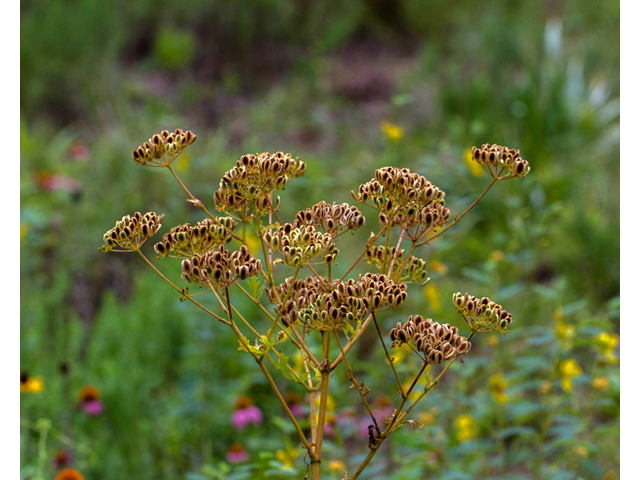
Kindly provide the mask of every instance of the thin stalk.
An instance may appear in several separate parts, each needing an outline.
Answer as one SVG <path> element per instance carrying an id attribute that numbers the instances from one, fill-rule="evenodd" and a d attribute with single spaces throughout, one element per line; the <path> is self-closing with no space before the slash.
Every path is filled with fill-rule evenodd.
<path id="1" fill-rule="evenodd" d="M 347 360 L 346 354 L 345 354 L 340 340 L 337 331 L 334 331 L 336 339 L 340 348 L 342 352 L 346 367 L 348 371 L 349 378 L 351 379 L 362 399 L 364 403 L 366 408 L 369 413 L 374 424 L 379 429 L 377 421 L 366 399 L 365 394 L 360 387 L 356 378 Z"/>
<path id="2" fill-rule="evenodd" d="M 373 317 L 371 313 L 365 320 L 360 328 L 348 342 L 344 348 L 344 352 L 348 353 L 353 346 L 364 332 L 367 327 L 370 323 Z M 330 370 L 334 370 L 344 357 L 341 352 L 331 365 Z"/>
<path id="3" fill-rule="evenodd" d="M 394 281 L 398 282 L 402 273 L 413 253 L 415 251 L 416 245 L 415 241 L 414 241 L 408 253 L 408 254 L 400 268 L 398 272 L 398 278 L 394 279 Z M 389 275 L 391 275 L 391 272 L 389 272 Z"/>
<path id="4" fill-rule="evenodd" d="M 452 222 L 433 236 L 417 244 L 417 246 L 423 245 L 431 241 L 439 236 L 450 228 L 463 218 L 483 197 L 489 190 L 500 178 L 495 177 L 492 181 L 484 191 L 480 195 L 461 215 L 457 215 Z"/>
<path id="5" fill-rule="evenodd" d="M 183 292 L 183 290 L 178 287 L 174 284 L 161 273 L 147 258 L 139 249 L 137 251 L 147 264 L 161 277 L 170 285 L 176 290 L 184 296 L 193 303 L 212 316 L 226 325 L 230 325 L 230 322 L 219 316 L 208 309 L 195 300 L 189 295 Z"/>
<path id="6" fill-rule="evenodd" d="M 167 165 L 167 167 L 172 174 L 185 191 L 189 196 L 193 202 L 192 203 L 203 210 L 206 215 L 213 219 L 214 217 L 206 208 L 203 203 L 192 195 L 192 194 L 182 181 L 179 178 L 171 166 L 172 165 Z"/>
<path id="7" fill-rule="evenodd" d="M 341 282 L 345 279 L 348 274 L 353 270 L 368 250 L 369 245 L 374 243 L 377 240 L 384 230 L 384 228 L 381 228 L 377 235 L 375 235 L 372 239 L 370 238 L 367 242 L 367 244 L 365 248 L 358 258 L 354 261 L 350 267 L 340 279 Z"/>
<path id="8" fill-rule="evenodd" d="M 325 427 L 326 409 L 328 394 L 328 389 L 330 372 L 329 367 L 329 349 L 331 337 L 322 332 L 323 356 L 323 365 L 321 369 L 322 379 L 321 379 L 320 402 L 317 425 L 315 443 L 315 457 L 312 461 L 312 474 L 314 480 L 320 478 L 320 467 L 323 436 Z"/>
<path id="9" fill-rule="evenodd" d="M 396 410 L 396 414 L 391 421 L 385 430 L 380 436 L 380 444 L 394 431 L 400 426 L 396 425 L 397 421 L 406 417 L 413 408 L 430 390 L 436 386 L 444 374 L 458 357 L 457 355 L 450 361 L 437 378 L 428 385 L 422 393 L 419 398 L 415 400 L 406 412 L 402 413 L 402 409 L 408 397 L 428 364 L 425 362 L 407 392 L 407 397 L 403 398 L 399 406 Z M 378 448 L 371 450 L 356 472 L 351 478 L 351 480 L 356 480 L 375 455 L 379 449 L 379 445 Z"/>
<path id="10" fill-rule="evenodd" d="M 401 244 L 405 230 L 403 229 L 402 229 L 398 239 L 398 242 L 396 246 L 396 251 L 397 253 L 400 249 Z M 392 271 L 395 261 L 395 255 L 393 255 L 390 264 L 388 272 L 387 277 L 391 278 Z M 401 275 L 402 270 L 401 268 L 400 273 Z M 383 273 L 385 269 L 386 268 L 383 268 Z M 385 257 L 385 263 L 386 261 L 386 255 Z M 415 243 L 412 245 L 415 246 Z"/>
<path id="11" fill-rule="evenodd" d="M 205 214 L 215 222 L 219 224 L 217 218 L 210 213 L 204 205 L 199 199 L 195 198 L 189 190 L 179 178 L 169 163 L 169 165 L 166 166 L 191 199 L 190 203 L 201 209 Z M 229 230 L 227 230 L 231 236 L 238 240 L 242 241 L 242 239 L 233 232 Z"/>
<path id="12" fill-rule="evenodd" d="M 310 411 L 310 418 L 311 434 L 312 442 L 316 437 L 316 433 L 315 414 L 316 416 L 315 400 L 316 396 L 315 391 L 310 391 L 309 397 Z M 307 377 L 308 384 L 310 389 L 312 389 L 313 385 L 308 364 L 309 358 L 304 356 L 306 352 L 302 350 L 301 353 L 303 363 Z"/>
<path id="13" fill-rule="evenodd" d="M 249 298 L 273 321 L 277 320 L 265 309 L 263 305 L 248 292 L 239 284 L 237 282 L 235 285 Z M 290 340 L 298 349 L 302 348 L 300 344 L 287 332 L 286 327 L 280 323 L 277 325 L 282 328 L 285 334 Z"/>
<path id="14" fill-rule="evenodd" d="M 228 286 L 225 290 L 225 293 L 227 305 L 227 309 L 230 325 L 244 347 L 254 358 L 256 362 L 262 370 L 270 385 L 293 424 L 301 440 L 311 456 L 311 448 L 299 424 L 291 411 L 266 367 L 263 362 L 264 357 L 256 354 L 251 351 L 244 337 L 238 329 L 232 317 L 232 311 Z"/>
<path id="15" fill-rule="evenodd" d="M 405 396 L 403 387 L 399 377 L 385 343 L 378 324 L 375 314 L 372 313 L 374 323 L 380 340 L 382 344 L 388 361 L 392 369 L 398 384 L 399 392 L 404 400 Z M 346 357 L 344 354 L 343 357 L 346 362 Z"/>

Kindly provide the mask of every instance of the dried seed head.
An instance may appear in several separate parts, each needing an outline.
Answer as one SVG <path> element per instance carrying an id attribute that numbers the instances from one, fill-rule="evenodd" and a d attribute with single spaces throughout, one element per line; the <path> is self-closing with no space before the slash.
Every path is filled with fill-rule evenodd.
<path id="1" fill-rule="evenodd" d="M 356 201 L 367 204 L 380 211 L 379 220 L 382 226 L 390 225 L 404 230 L 408 238 L 416 239 L 426 234 L 432 229 L 447 223 L 451 214 L 444 204 L 444 192 L 418 174 L 412 173 L 407 169 L 400 169 L 393 167 L 386 167 L 375 171 L 375 177 L 371 181 L 360 186 L 357 193 L 352 191 L 352 195 Z"/>
<path id="2" fill-rule="evenodd" d="M 305 210 L 298 212 L 293 223 L 294 227 L 298 227 L 306 225 L 313 226 L 329 234 L 334 238 L 344 233 L 349 230 L 353 230 L 362 227 L 365 223 L 365 218 L 356 207 L 350 206 L 346 203 L 339 205 L 335 203 L 330 205 L 323 201 Z"/>
<path id="3" fill-rule="evenodd" d="M 188 130 L 185 132 L 178 128 L 175 132 L 171 133 L 165 130 L 159 134 L 155 134 L 146 142 L 132 152 L 132 157 L 137 164 L 153 166 L 169 166 L 186 147 L 190 145 L 196 140 L 197 136 Z"/>
<path id="4" fill-rule="evenodd" d="M 420 316 L 410 316 L 405 324 L 398 324 L 390 334 L 392 341 L 392 346 L 396 346 L 413 341 L 415 348 L 424 354 L 424 358 L 427 363 L 439 363 L 465 353 L 469 351 L 471 344 L 466 338 L 459 335 L 458 329 L 447 324 L 440 324 L 430 319 L 425 319 Z"/>
<path id="5" fill-rule="evenodd" d="M 214 203 L 217 209 L 224 210 L 240 211 L 247 215 L 263 215 L 278 208 L 279 201 L 273 206 L 272 201 L 272 195 L 274 191 L 284 188 L 289 180 L 303 175 L 305 170 L 306 166 L 299 158 L 292 160 L 291 155 L 280 152 L 273 154 L 266 152 L 259 154 L 251 154 L 243 155 L 236 163 L 234 168 L 225 173 L 220 183 L 220 187 L 214 194 Z"/>
<path id="6" fill-rule="evenodd" d="M 530 171 L 529 163 L 520 157 L 520 151 L 495 144 L 485 144 L 480 147 L 472 147 L 472 159 L 477 162 L 486 165 L 494 178 L 497 178 L 506 169 L 511 177 L 524 177 Z"/>
<path id="7" fill-rule="evenodd" d="M 258 275 L 262 268 L 261 261 L 252 256 L 246 247 L 230 253 L 224 246 L 220 245 L 214 250 L 209 250 L 203 254 L 197 253 L 182 262 L 182 278 L 192 283 L 199 283 L 203 285 L 211 285 L 224 288 L 239 280 L 243 280 L 249 277 Z"/>
<path id="8" fill-rule="evenodd" d="M 196 254 L 203 254 L 208 251 L 216 248 L 221 245 L 229 243 L 233 237 L 233 231 L 237 226 L 237 222 L 230 217 L 218 217 L 216 218 L 207 218 L 193 226 L 187 223 L 173 227 L 169 233 L 163 235 L 162 241 L 156 244 L 154 248 L 160 259 L 169 255 L 182 258 L 192 257 Z"/>
<path id="9" fill-rule="evenodd" d="M 279 227 L 277 231 L 273 232 L 266 232 L 263 237 L 264 240 L 271 249 L 280 253 L 284 256 L 284 263 L 290 266 L 297 267 L 301 267 L 312 258 L 323 254 L 325 261 L 333 262 L 339 251 L 332 242 L 331 234 L 318 232 L 313 225 L 295 227 L 291 224 L 287 223 Z"/>
<path id="10" fill-rule="evenodd" d="M 116 222 L 115 227 L 108 231 L 103 236 L 103 244 L 99 249 L 104 252 L 113 250 L 120 251 L 138 251 L 145 241 L 155 234 L 160 228 L 164 215 L 159 216 L 153 212 L 148 212 L 144 216 L 137 212 L 132 216 L 126 215 L 120 221 Z"/>
<path id="11" fill-rule="evenodd" d="M 461 314 L 473 331 L 478 332 L 482 332 L 499 331 L 504 334 L 508 334 L 508 327 L 512 321 L 512 317 L 510 313 L 504 310 L 502 306 L 492 301 L 487 297 L 483 297 L 479 299 L 466 293 L 464 295 L 459 292 L 453 295 L 453 303 L 455 307 Z"/>

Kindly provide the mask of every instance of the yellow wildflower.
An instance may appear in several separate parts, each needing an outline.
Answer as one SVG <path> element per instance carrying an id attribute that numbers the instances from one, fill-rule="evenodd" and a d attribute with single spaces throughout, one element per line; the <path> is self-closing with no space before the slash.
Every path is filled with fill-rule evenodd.
<path id="1" fill-rule="evenodd" d="M 404 348 L 400 347 L 396 347 L 391 350 L 390 355 L 394 360 L 393 363 L 396 364 L 402 363 L 402 362 L 406 356 L 407 352 Z"/>
<path id="2" fill-rule="evenodd" d="M 504 252 L 503 252 L 499 250 L 494 250 L 496 251 L 491 252 L 489 256 L 490 259 L 495 262 L 500 262 L 505 259 L 504 258 L 505 256 Z"/>
<path id="3" fill-rule="evenodd" d="M 501 374 L 497 373 L 490 377 L 488 384 L 489 384 L 489 388 L 494 399 L 497 403 L 502 404 L 506 403 L 507 397 L 505 390 L 507 386 L 507 382 Z"/>
<path id="4" fill-rule="evenodd" d="M 20 380 L 20 393 L 41 393 L 44 387 L 42 377 L 30 377 L 27 373 L 22 373 Z"/>
<path id="5" fill-rule="evenodd" d="M 578 376 L 582 373 L 582 369 L 580 367 L 574 359 L 567 359 L 560 364 L 560 373 L 562 378 L 561 382 L 563 390 L 568 391 L 572 390 L 572 385 L 571 378 Z"/>
<path id="6" fill-rule="evenodd" d="M 333 417 L 334 412 L 336 404 L 333 395 L 328 395 L 327 398 L 326 404 L 325 423 L 331 423 L 331 417 Z M 321 399 L 319 394 L 315 398 L 316 410 L 315 421 L 317 425 L 319 417 L 320 401 Z"/>
<path id="7" fill-rule="evenodd" d="M 575 336 L 575 326 L 566 324 L 562 322 L 558 322 L 556 326 L 556 335 L 560 341 L 567 341 L 571 339 Z"/>
<path id="8" fill-rule="evenodd" d="M 327 415 L 333 413 L 336 404 L 335 403 L 334 397 L 332 395 L 328 395 L 327 398 L 326 405 L 326 409 Z M 319 408 L 320 406 L 320 395 L 317 395 L 315 401 L 317 407 Z"/>
<path id="9" fill-rule="evenodd" d="M 431 270 L 444 275 L 448 272 L 448 269 L 446 265 L 441 262 L 437 260 L 433 260 L 430 262 L 429 269 Z"/>
<path id="10" fill-rule="evenodd" d="M 329 469 L 332 471 L 345 471 L 345 466 L 343 462 L 339 460 L 331 460 L 329 464 Z"/>
<path id="11" fill-rule="evenodd" d="M 574 446 L 574 451 L 578 456 L 585 457 L 588 455 L 588 451 L 586 447 L 584 446 L 576 446 L 575 448 Z"/>
<path id="12" fill-rule="evenodd" d="M 472 175 L 477 177 L 481 176 L 483 172 L 483 168 L 480 163 L 474 161 L 471 147 L 465 151 L 464 156 L 464 160 L 468 167 Z"/>
<path id="13" fill-rule="evenodd" d="M 295 459 L 297 458 L 298 450 L 292 447 L 288 447 L 285 449 L 280 449 L 276 451 L 275 455 L 277 460 L 285 466 L 293 469 Z"/>
<path id="14" fill-rule="evenodd" d="M 411 393 L 408 397 L 409 400 L 413 401 L 419 397 L 423 392 L 429 378 L 427 374 L 423 373 L 418 380 Z M 404 392 L 407 392 L 411 386 L 413 382 L 412 380 L 409 380 L 403 384 L 403 388 Z"/>
<path id="15" fill-rule="evenodd" d="M 487 340 L 489 345 L 490 346 L 495 348 L 498 344 L 499 343 L 499 339 L 497 335 L 495 334 L 493 334 L 489 336 Z"/>
<path id="16" fill-rule="evenodd" d="M 604 355 L 610 356 L 613 352 L 618 343 L 618 339 L 617 335 L 604 332 L 600 333 L 593 338 L 597 341 L 598 346 Z"/>
<path id="17" fill-rule="evenodd" d="M 435 312 L 439 312 L 441 309 L 440 295 L 439 290 L 435 284 L 430 283 L 426 285 L 424 290 L 424 294 L 427 300 L 431 307 Z"/>
<path id="18" fill-rule="evenodd" d="M 592 387 L 593 387 L 599 390 L 606 390 L 609 388 L 610 384 L 609 380 L 605 377 L 598 377 L 593 379 L 591 383 Z"/>
<path id="19" fill-rule="evenodd" d="M 434 423 L 436 418 L 436 415 L 439 409 L 435 406 L 431 408 L 429 412 L 425 412 L 420 414 L 419 416 L 419 420 L 424 424 L 429 425 Z"/>
<path id="20" fill-rule="evenodd" d="M 399 127 L 395 125 L 388 122 L 384 122 L 379 126 L 387 139 L 392 142 L 396 142 L 403 138 L 403 130 Z"/>
<path id="21" fill-rule="evenodd" d="M 178 172 L 183 173 L 187 172 L 189 169 L 190 160 L 190 156 L 188 154 L 183 152 L 179 157 L 176 163 L 175 167 Z"/>
<path id="22" fill-rule="evenodd" d="M 456 437 L 458 441 L 463 442 L 469 440 L 475 436 L 476 430 L 476 425 L 474 419 L 469 415 L 461 415 L 455 420 L 455 424 L 458 430 Z"/>

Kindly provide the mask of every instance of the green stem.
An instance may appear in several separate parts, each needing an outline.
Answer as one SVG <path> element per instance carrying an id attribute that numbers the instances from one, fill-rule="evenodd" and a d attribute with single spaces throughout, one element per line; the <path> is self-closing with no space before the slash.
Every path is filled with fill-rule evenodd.
<path id="1" fill-rule="evenodd" d="M 174 284 L 161 273 L 147 258 L 139 249 L 137 251 L 147 264 L 161 277 L 178 292 L 193 303 L 212 316 L 226 325 L 230 325 L 229 321 L 226 320 L 211 311 L 205 307 L 195 300 L 181 289 Z"/>

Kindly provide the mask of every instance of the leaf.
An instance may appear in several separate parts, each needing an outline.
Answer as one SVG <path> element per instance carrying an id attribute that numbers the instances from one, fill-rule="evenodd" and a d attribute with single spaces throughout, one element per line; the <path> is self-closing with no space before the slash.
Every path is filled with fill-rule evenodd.
<path id="1" fill-rule="evenodd" d="M 264 283 L 259 280 L 257 276 L 252 276 L 247 282 L 251 294 L 254 299 L 258 301 L 264 291 L 265 287 Z"/>
<path id="2" fill-rule="evenodd" d="M 265 348 L 263 351 L 265 353 L 267 352 L 273 347 L 274 343 L 270 338 L 265 335 L 260 335 L 260 340 L 263 344 Z"/>
<path id="3" fill-rule="evenodd" d="M 298 380 L 296 379 L 288 368 L 288 362 L 289 358 L 284 353 L 277 351 L 278 362 L 274 361 L 271 357 L 268 357 L 272 363 L 287 379 L 292 380 L 298 382 Z"/>
<path id="4" fill-rule="evenodd" d="M 242 340 L 238 338 L 238 342 L 240 346 L 238 350 L 242 351 L 249 352 L 249 351 L 259 355 L 262 354 L 262 350 L 258 347 L 256 346 L 252 346 L 249 341 L 246 337 L 242 336 Z M 248 348 L 244 346 L 248 344 Z"/>

